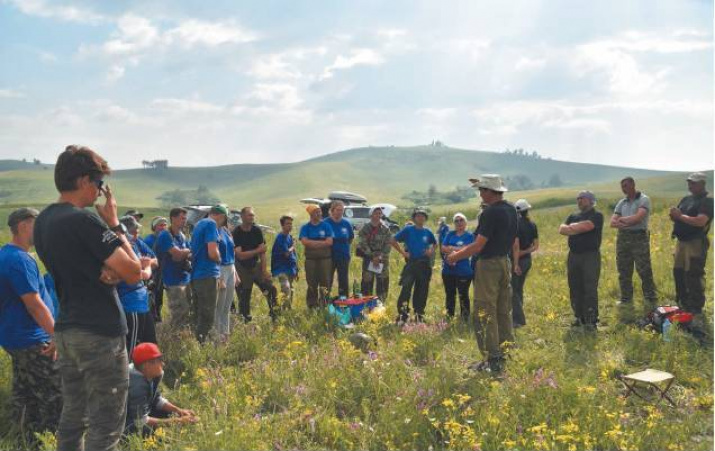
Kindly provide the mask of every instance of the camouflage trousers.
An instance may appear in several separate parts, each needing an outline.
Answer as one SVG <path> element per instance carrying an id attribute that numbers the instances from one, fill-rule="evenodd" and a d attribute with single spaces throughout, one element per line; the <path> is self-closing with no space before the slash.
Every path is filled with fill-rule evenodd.
<path id="1" fill-rule="evenodd" d="M 642 285 L 643 297 L 647 302 L 654 303 L 657 299 L 657 293 L 653 278 L 650 254 L 650 237 L 648 231 L 622 231 L 618 232 L 616 248 L 617 254 L 616 259 L 621 295 L 621 301 L 628 302 L 632 300 L 633 296 L 633 274 L 634 266 L 641 279 Z"/>
<path id="2" fill-rule="evenodd" d="M 60 375 L 51 358 L 41 354 L 42 345 L 38 344 L 27 348 L 6 350 L 11 357 L 13 372 L 11 404 L 14 417 L 25 437 L 32 441 L 34 432 L 50 431 L 54 433 L 57 428 L 62 408 L 61 383 Z"/>

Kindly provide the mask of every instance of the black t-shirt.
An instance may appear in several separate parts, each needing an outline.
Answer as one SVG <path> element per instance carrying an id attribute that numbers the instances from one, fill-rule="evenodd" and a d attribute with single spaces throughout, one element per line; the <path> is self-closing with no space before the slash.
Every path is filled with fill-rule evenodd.
<path id="1" fill-rule="evenodd" d="M 43 210 L 35 222 L 34 231 L 35 246 L 38 255 L 54 279 L 59 300 L 59 314 L 56 321 L 55 329 L 59 331 L 76 328 L 111 337 L 126 335 L 127 331 L 126 319 L 114 286 L 105 284 L 100 281 L 101 270 L 105 261 L 122 243 L 121 239 L 95 214 L 67 203 L 57 203 L 49 206 Z"/>
<path id="2" fill-rule="evenodd" d="M 478 226 L 475 235 L 481 235 L 489 240 L 479 254 L 479 259 L 501 256 L 507 256 L 511 254 L 512 246 L 517 235 L 517 213 L 515 207 L 511 204 L 505 201 L 500 201 L 488 207 L 481 213 Z"/>
<path id="3" fill-rule="evenodd" d="M 535 239 L 538 239 L 538 230 L 537 225 L 533 222 L 529 220 L 524 219 L 523 217 L 519 217 L 518 222 L 518 235 L 520 246 L 520 250 L 525 250 L 532 246 Z M 521 258 L 527 258 L 531 256 L 531 254 L 528 254 Z"/>
<path id="4" fill-rule="evenodd" d="M 265 240 L 261 229 L 254 225 L 252 225 L 251 229 L 247 231 L 242 230 L 241 226 L 237 226 L 232 233 L 235 247 L 241 247 L 241 251 L 250 251 L 255 249 L 262 244 L 265 244 Z M 258 255 L 245 260 L 236 259 L 236 263 L 240 264 L 244 267 L 249 268 L 255 267 L 258 261 Z"/>
<path id="5" fill-rule="evenodd" d="M 705 237 L 708 233 L 713 216 L 713 198 L 707 197 L 708 192 L 704 192 L 696 196 L 690 195 L 683 198 L 678 205 L 678 209 L 684 214 L 692 217 L 696 217 L 700 214 L 705 214 L 709 219 L 704 227 L 698 227 L 690 225 L 680 221 L 675 221 L 672 235 L 682 241 L 688 241 L 699 238 Z"/>
<path id="6" fill-rule="evenodd" d="M 589 211 L 570 214 L 566 220 L 567 225 L 589 220 L 594 224 L 594 229 L 588 232 L 569 236 L 568 243 L 570 251 L 577 254 L 599 250 L 601 245 L 603 224 L 603 215 L 594 209 L 589 209 Z"/>

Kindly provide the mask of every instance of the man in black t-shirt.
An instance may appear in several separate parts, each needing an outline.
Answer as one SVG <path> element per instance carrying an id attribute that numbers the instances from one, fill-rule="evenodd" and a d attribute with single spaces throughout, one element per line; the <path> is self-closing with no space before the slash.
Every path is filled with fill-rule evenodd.
<path id="1" fill-rule="evenodd" d="M 272 282 L 271 275 L 267 270 L 266 243 L 261 229 L 254 225 L 255 219 L 255 214 L 252 207 L 244 207 L 241 211 L 242 224 L 236 227 L 233 232 L 236 259 L 235 264 L 238 275 L 241 281 L 237 288 L 239 299 L 239 311 L 246 323 L 252 320 L 250 303 L 253 285 L 257 285 L 261 291 L 266 296 L 271 318 L 275 319 L 275 307 L 277 299 L 277 290 Z"/>
<path id="2" fill-rule="evenodd" d="M 707 253 L 709 247 L 708 234 L 713 217 L 713 198 L 709 197 L 705 188 L 707 178 L 704 173 L 693 173 L 687 178 L 688 188 L 691 194 L 683 198 L 677 207 L 670 208 L 670 217 L 674 224 L 672 235 L 677 240 L 674 258 L 674 265 L 673 272 L 675 284 L 677 302 L 681 308 L 696 315 L 701 314 L 705 303 L 705 273 Z"/>
<path id="3" fill-rule="evenodd" d="M 104 184 L 103 177 L 111 173 L 106 161 L 87 147 L 68 146 L 58 159 L 55 168 L 55 184 L 60 194 L 59 200 L 42 211 L 35 223 L 34 239 L 38 255 L 54 279 L 59 300 L 59 314 L 54 328 L 64 404 L 57 433 L 57 450 L 99 449 L 115 450 L 124 426 L 128 380 L 128 363 L 125 340 L 127 329 L 126 320 L 114 286 L 121 280 L 131 285 L 140 282 L 141 270 L 150 265 L 150 259 L 140 259 L 135 255 L 118 220 L 115 201 L 109 186 Z M 105 205 L 96 205 L 98 215 L 88 210 L 103 193 L 106 199 Z"/>
<path id="4" fill-rule="evenodd" d="M 559 226 L 559 233 L 568 237 L 569 252 L 567 262 L 567 271 L 571 305 L 576 319 L 572 326 L 585 326 L 591 330 L 595 330 L 599 318 L 598 303 L 598 286 L 600 275 L 601 261 L 600 248 L 602 236 L 603 220 L 603 215 L 595 209 L 596 199 L 593 193 L 589 191 L 581 191 L 576 198 L 579 212 L 569 215 L 564 224 Z"/>
<path id="5" fill-rule="evenodd" d="M 512 320 L 511 281 L 512 263 L 518 266 L 517 227 L 517 215 L 515 207 L 503 199 L 503 193 L 507 191 L 500 176 L 495 174 L 486 174 L 477 179 L 471 179 L 472 186 L 479 189 L 481 200 L 489 206 L 481 213 L 474 243 L 449 254 L 446 260 L 448 264 L 453 264 L 457 261 L 478 253 L 475 270 L 474 289 L 474 318 L 477 341 L 481 352 L 486 359 L 475 366 L 475 370 L 488 370 L 496 373 L 503 370 L 505 350 L 513 340 Z"/>

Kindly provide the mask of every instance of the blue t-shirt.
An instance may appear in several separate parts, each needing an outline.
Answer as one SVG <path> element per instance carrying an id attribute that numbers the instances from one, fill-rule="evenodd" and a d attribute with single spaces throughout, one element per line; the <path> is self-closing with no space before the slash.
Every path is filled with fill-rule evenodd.
<path id="1" fill-rule="evenodd" d="M 469 259 L 462 259 L 454 265 L 450 265 L 444 260 L 443 263 L 442 273 L 445 275 L 452 275 L 460 277 L 471 277 L 473 274 L 473 270 Z M 474 242 L 475 238 L 474 235 L 466 231 L 462 235 L 458 236 L 456 231 L 449 231 L 442 242 L 442 246 L 450 246 L 459 247 L 466 246 Z"/>
<path id="2" fill-rule="evenodd" d="M 190 280 L 190 273 L 182 269 L 185 262 L 173 260 L 169 251 L 172 247 L 176 247 L 180 249 L 186 249 L 190 247 L 184 236 L 180 231 L 178 235 L 172 236 L 170 229 L 166 229 L 160 233 L 157 239 L 157 253 L 159 257 L 162 270 L 162 276 L 164 285 L 168 287 L 175 286 L 184 286 L 188 284 Z"/>
<path id="3" fill-rule="evenodd" d="M 210 218 L 206 218 L 199 221 L 196 225 L 192 234 L 191 243 L 191 249 L 193 257 L 193 265 L 192 280 L 197 280 L 209 278 L 218 278 L 220 275 L 219 263 L 209 258 L 208 251 L 208 243 L 219 243 L 219 234 L 216 222 Z"/>
<path id="4" fill-rule="evenodd" d="M 149 309 L 148 289 L 143 281 L 130 285 L 122 281 L 117 286 L 117 291 L 123 308 L 126 313 L 147 313 Z M 136 255 L 140 257 L 147 257 L 156 258 L 153 252 L 143 240 L 136 240 L 131 243 L 133 249 Z"/>
<path id="5" fill-rule="evenodd" d="M 405 243 L 407 250 L 410 254 L 410 258 L 419 258 L 424 256 L 426 251 L 431 245 L 436 244 L 436 240 L 432 232 L 427 228 L 419 229 L 412 225 L 408 225 L 398 232 L 394 237 L 396 241 Z"/>
<path id="6" fill-rule="evenodd" d="M 332 218 L 328 217 L 323 222 L 329 225 L 333 231 L 332 260 L 350 260 L 350 248 L 351 242 L 354 238 L 354 234 L 352 226 L 347 220 L 343 218 L 338 223 L 334 222 Z"/>
<path id="7" fill-rule="evenodd" d="M 226 228 L 222 227 L 219 231 L 220 238 L 219 239 L 219 250 L 221 257 L 221 266 L 229 265 L 233 265 L 235 261 L 234 241 L 231 234 Z"/>
<path id="8" fill-rule="evenodd" d="M 156 235 L 154 234 L 150 234 L 143 238 L 144 243 L 151 249 L 153 250 L 154 249 L 154 245 L 156 241 Z"/>
<path id="9" fill-rule="evenodd" d="M 43 280 L 45 284 L 45 287 L 52 301 L 53 308 L 53 312 L 55 312 L 55 317 L 59 311 L 59 300 L 58 295 L 56 289 L 54 280 L 49 272 L 48 272 L 43 275 Z"/>
<path id="10" fill-rule="evenodd" d="M 7 244 L 0 249 L 0 346 L 6 349 L 22 349 L 45 342 L 50 342 L 50 337 L 35 321 L 27 310 L 21 296 L 30 293 L 38 293 L 45 304 L 54 317 L 55 313 L 51 299 L 45 287 L 44 280 L 40 273 L 37 263 L 31 255 L 14 244 Z"/>
<path id="11" fill-rule="evenodd" d="M 312 240 L 317 240 L 322 241 L 328 238 L 333 238 L 334 236 L 333 229 L 325 222 L 321 221 L 319 224 L 315 225 L 310 222 L 303 225 L 300 230 L 299 239 L 306 238 Z"/>
<path id="12" fill-rule="evenodd" d="M 271 254 L 271 272 L 273 276 L 277 276 L 280 274 L 287 274 L 295 276 L 297 273 L 297 256 L 294 248 L 292 252 L 288 253 L 294 242 L 292 236 L 283 233 L 279 233 L 274 241 Z"/>

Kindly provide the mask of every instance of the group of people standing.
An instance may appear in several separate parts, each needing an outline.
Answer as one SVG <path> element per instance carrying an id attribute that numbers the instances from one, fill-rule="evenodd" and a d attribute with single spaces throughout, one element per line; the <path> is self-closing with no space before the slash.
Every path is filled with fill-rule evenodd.
<path id="1" fill-rule="evenodd" d="M 71 145 L 58 157 L 54 177 L 60 199 L 39 212 L 30 208 L 17 209 L 7 218 L 13 240 L 0 249 L 0 344 L 10 355 L 13 367 L 12 405 L 26 432 L 57 431 L 58 450 L 115 449 L 124 432 L 145 432 L 164 422 L 198 422 L 195 412 L 177 407 L 161 396 L 158 388 L 163 372 L 162 354 L 156 342 L 155 320 L 161 321 L 161 296 L 166 292 L 172 329 L 190 326 L 199 342 L 227 340 L 230 333 L 230 313 L 236 291 L 239 299 L 238 311 L 244 321 L 251 321 L 251 291 L 255 284 L 266 298 L 272 319 L 293 302 L 293 285 L 299 276 L 296 242 L 291 235 L 294 217 L 287 215 L 280 217 L 281 230 L 273 243 L 269 272 L 266 242 L 251 206 L 241 209 L 241 223 L 231 227 L 227 208 L 218 204 L 195 226 L 190 239 L 182 233 L 187 221 L 187 210 L 173 207 L 168 218 L 156 217 L 151 221 L 152 233 L 140 239 L 140 212 L 131 211 L 119 218 L 113 193 L 103 178 L 111 173 L 106 161 L 91 149 Z M 404 258 L 397 305 L 399 325 L 409 320 L 411 297 L 415 320 L 423 322 L 435 256 L 441 255 L 446 313 L 455 317 L 459 298 L 460 317 L 472 319 L 482 360 L 473 369 L 502 372 L 508 347 L 514 342 L 513 328 L 525 325 L 523 286 L 539 244 L 538 228 L 529 215 L 532 206 L 523 198 L 512 204 L 503 199 L 507 188 L 499 175 L 487 174 L 472 181 L 483 203 L 474 234 L 467 231 L 467 217 L 459 212 L 453 216 L 454 231 L 441 221 L 438 240 L 426 225 L 428 212 L 416 208 L 409 224 L 393 236 L 377 207 L 370 210 L 370 221 L 357 231 L 356 255 L 362 259 L 361 293 L 387 299 L 390 279 L 389 256 L 392 248 Z M 313 310 L 325 304 L 337 273 L 337 296 L 348 297 L 350 292 L 349 269 L 354 230 L 343 216 L 344 204 L 335 200 L 326 219 L 318 206 L 308 205 L 309 221 L 300 228 L 298 240 L 303 245 L 307 306 Z M 713 204 L 705 189 L 705 174 L 695 173 L 687 177 L 690 194 L 669 211 L 677 241 L 673 272 L 678 304 L 685 310 L 699 315 L 705 303 L 704 274 Z M 596 196 L 588 190 L 577 194 L 578 212 L 568 216 L 558 231 L 568 238 L 567 274 L 575 327 L 594 331 L 598 323 L 598 291 L 603 214 L 596 210 Z M 622 305 L 633 301 L 632 275 L 634 267 L 642 279 L 644 300 L 655 305 L 658 296 L 651 271 L 648 224 L 651 208 L 649 197 L 635 189 L 635 181 L 630 176 L 620 181 L 625 197 L 617 204 L 609 225 L 618 230 L 617 259 Z M 46 281 L 29 251 L 33 245 L 51 277 Z M 106 199 L 93 213 L 87 209 L 102 195 Z M 469 289 L 473 282 L 474 308 L 470 310 Z"/>

